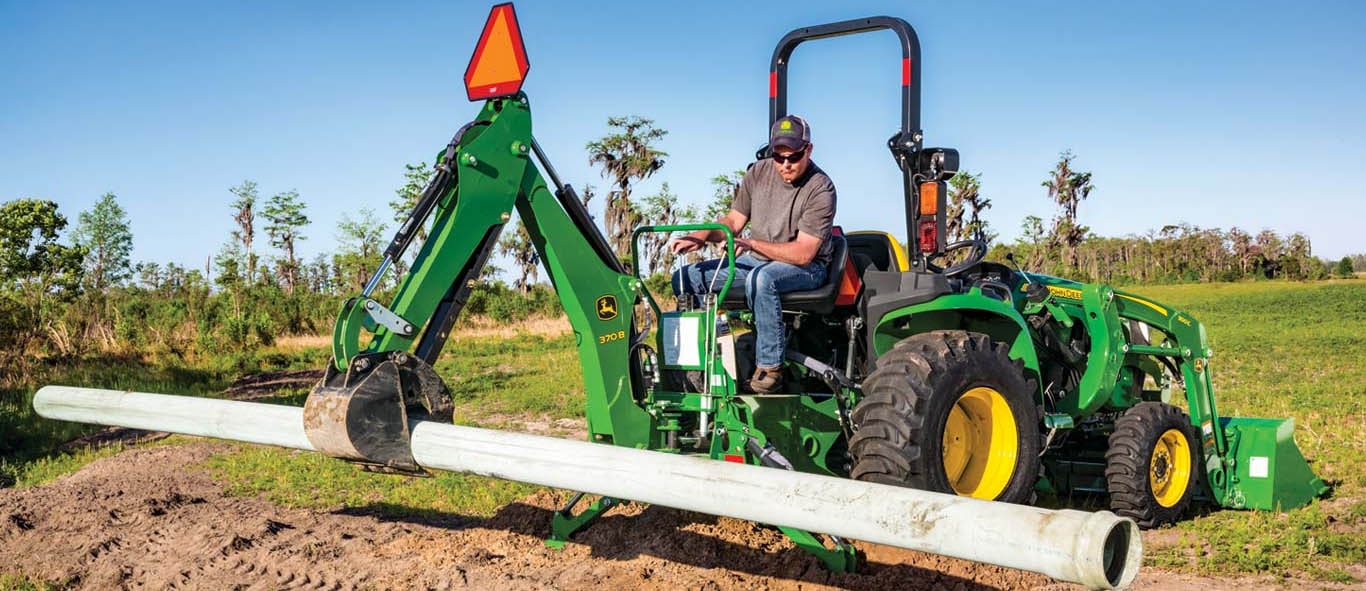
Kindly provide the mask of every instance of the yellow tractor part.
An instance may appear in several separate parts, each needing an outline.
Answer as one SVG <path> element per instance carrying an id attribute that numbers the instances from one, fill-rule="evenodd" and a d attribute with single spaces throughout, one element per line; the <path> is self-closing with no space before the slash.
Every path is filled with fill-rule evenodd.
<path id="1" fill-rule="evenodd" d="M 1005 398 L 995 389 L 987 387 L 975 387 L 962 394 L 950 411 L 943 434 L 943 459 L 945 472 L 955 492 L 961 495 L 984 499 L 995 499 L 1005 489 L 1013 474 L 1018 452 L 1018 428 Z"/>
<path id="2" fill-rule="evenodd" d="M 1159 438 L 1152 452 L 1149 465 L 1149 478 L 1152 492 L 1158 503 L 1165 507 L 1173 507 L 1180 501 L 1188 487 L 1192 476 L 1191 455 L 1187 440 L 1183 433 L 1176 429 L 1168 429 Z"/>

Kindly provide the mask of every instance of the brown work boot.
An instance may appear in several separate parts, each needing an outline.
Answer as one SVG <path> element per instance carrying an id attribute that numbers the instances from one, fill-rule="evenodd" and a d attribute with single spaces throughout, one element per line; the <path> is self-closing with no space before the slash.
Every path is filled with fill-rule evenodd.
<path id="1" fill-rule="evenodd" d="M 771 368 L 757 367 L 752 377 L 749 381 L 749 390 L 754 393 L 761 394 L 769 394 L 778 392 L 782 385 L 783 381 L 782 366 Z"/>

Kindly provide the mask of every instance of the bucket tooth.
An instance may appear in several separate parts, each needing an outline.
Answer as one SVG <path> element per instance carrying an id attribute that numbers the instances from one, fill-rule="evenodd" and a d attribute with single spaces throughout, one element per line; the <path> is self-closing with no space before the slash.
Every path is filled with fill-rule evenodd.
<path id="1" fill-rule="evenodd" d="M 1294 418 L 1279 419 L 1263 418 L 1229 417 L 1220 419 L 1236 463 L 1230 486 L 1223 504 L 1228 507 L 1264 510 L 1288 510 L 1303 506 L 1328 492 L 1330 488 L 1313 473 L 1293 438 Z"/>
<path id="2" fill-rule="evenodd" d="M 305 435 L 317 450 L 326 455 L 357 462 L 377 471 L 423 475 L 427 474 L 413 459 L 409 423 L 412 418 L 449 423 L 452 415 L 452 404 L 446 387 L 428 364 L 403 352 L 358 355 L 343 372 L 329 366 L 325 376 L 309 395 L 304 406 Z"/>

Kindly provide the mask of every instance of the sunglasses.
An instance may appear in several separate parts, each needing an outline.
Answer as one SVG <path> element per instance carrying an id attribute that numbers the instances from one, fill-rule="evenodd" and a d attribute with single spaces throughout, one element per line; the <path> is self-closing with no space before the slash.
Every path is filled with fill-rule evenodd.
<path id="1" fill-rule="evenodd" d="M 805 157 L 807 148 L 802 148 L 802 149 L 794 152 L 786 156 L 781 155 L 775 152 L 771 156 L 774 161 L 780 164 L 785 164 L 790 162 L 794 163 L 799 162 Z"/>

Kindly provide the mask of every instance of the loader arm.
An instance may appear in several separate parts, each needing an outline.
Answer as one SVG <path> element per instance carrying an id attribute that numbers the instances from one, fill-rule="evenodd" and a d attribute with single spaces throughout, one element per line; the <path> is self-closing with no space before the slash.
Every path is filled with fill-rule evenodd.
<path id="1" fill-rule="evenodd" d="M 1205 493 L 1222 507 L 1274 510 L 1301 506 L 1329 491 L 1325 483 L 1312 473 L 1293 439 L 1293 419 L 1268 419 L 1221 416 L 1217 407 L 1213 387 L 1213 354 L 1204 325 L 1188 312 L 1105 284 L 1084 284 L 1042 275 L 1030 275 L 1030 281 L 1045 283 L 1054 299 L 1084 326 L 1089 340 L 1089 352 L 1075 393 L 1058 400 L 1053 410 L 1075 416 L 1088 416 L 1104 409 L 1127 409 L 1160 393 L 1143 389 L 1143 376 L 1129 373 L 1137 367 L 1157 381 L 1162 366 L 1183 386 L 1189 417 L 1198 434 Z"/>
<path id="2" fill-rule="evenodd" d="M 1119 290 L 1113 290 L 1113 300 L 1119 317 L 1144 323 L 1166 334 L 1167 342 L 1153 344 L 1125 342 L 1121 349 L 1127 361 L 1132 362 L 1144 355 L 1172 360 L 1180 370 L 1191 420 L 1199 434 L 1204 462 L 1204 483 L 1208 494 L 1223 507 L 1279 510 L 1301 506 L 1328 492 L 1329 487 L 1312 472 L 1293 438 L 1293 419 L 1270 419 L 1220 416 L 1216 406 L 1212 379 L 1213 351 L 1208 342 L 1205 327 L 1189 313 Z M 1100 307 L 1088 300 L 1088 307 Z M 1130 335 L 1127 341 L 1133 341 L 1136 335 Z"/>
<path id="3" fill-rule="evenodd" d="M 593 440 L 643 447 L 651 418 L 633 402 L 630 344 L 636 341 L 632 310 L 640 292 L 639 282 L 625 271 L 569 186 L 558 185 L 553 193 L 532 158 L 539 159 L 551 178 L 556 178 L 532 136 L 529 104 L 525 94 L 488 100 L 476 119 L 460 131 L 437 160 L 437 172 L 409 220 L 403 224 L 387 251 L 385 260 L 362 294 L 344 302 L 334 329 L 333 359 L 323 380 L 306 401 L 305 424 L 310 439 L 321 452 L 401 472 L 418 472 L 409 450 L 408 418 L 415 413 L 436 420 L 450 421 L 451 401 L 443 383 L 432 367 L 514 208 L 518 211 L 560 300 L 574 332 L 587 396 L 588 426 Z M 391 260 L 397 260 L 415 228 L 430 222 L 430 234 L 387 305 L 370 297 Z"/>

